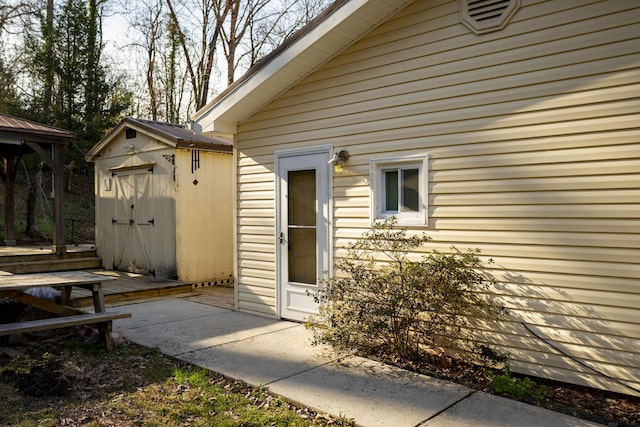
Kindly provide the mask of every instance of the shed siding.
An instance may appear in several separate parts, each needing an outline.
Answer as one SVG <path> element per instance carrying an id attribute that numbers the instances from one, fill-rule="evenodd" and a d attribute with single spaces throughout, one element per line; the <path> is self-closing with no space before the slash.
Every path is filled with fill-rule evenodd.
<path id="1" fill-rule="evenodd" d="M 525 1 L 505 30 L 476 36 L 458 21 L 458 1 L 424 1 L 417 1 L 240 125 L 237 138 L 238 146 L 238 309 L 275 316 L 275 252 L 274 150 L 332 144 L 335 150 L 346 149 L 352 154 L 342 174 L 333 176 L 334 257 L 345 256 L 345 246 L 369 227 L 369 160 L 376 157 L 429 152 L 429 235 L 434 239 L 429 248 L 480 248 L 484 259 L 494 258 L 493 272 L 500 281 L 495 298 L 510 309 L 510 321 L 499 325 L 478 320 L 477 337 L 509 353 L 515 371 L 632 394 L 640 390 L 640 170 L 640 7 L 635 1 Z"/>
<path id="2" fill-rule="evenodd" d="M 196 151 L 189 149 L 176 149 L 176 183 L 176 231 L 176 261 L 179 280 L 197 284 L 228 286 L 232 284 L 233 270 L 233 229 L 232 199 L 233 189 L 231 182 L 233 164 L 231 158 L 231 153 L 223 153 L 203 151 Z M 198 161 L 194 166 L 194 153 Z"/>
<path id="3" fill-rule="evenodd" d="M 125 137 L 125 132 L 121 132 L 104 150 L 95 165 L 96 223 L 96 233 L 97 251 L 105 268 L 114 268 L 122 254 L 120 245 L 114 245 L 114 225 L 112 221 L 116 211 L 116 193 L 115 182 L 110 169 L 116 167 L 133 167 L 137 165 L 145 165 L 154 164 L 147 196 L 145 202 L 147 211 L 152 213 L 154 223 L 144 239 L 139 238 L 145 241 L 144 246 L 154 274 L 160 277 L 176 277 L 175 260 L 176 255 L 175 238 L 175 188 L 171 177 L 173 172 L 171 164 L 163 159 L 163 155 L 170 155 L 175 150 L 139 132 L 136 138 L 128 140 Z M 124 145 L 134 143 L 134 150 L 131 154 Z M 105 186 L 105 180 L 111 183 L 111 189 Z"/>
<path id="4" fill-rule="evenodd" d="M 138 130 L 134 138 L 126 139 L 126 126 L 121 126 L 110 135 L 95 157 L 96 231 L 97 250 L 105 268 L 134 269 L 133 262 L 121 262 L 135 257 L 135 261 L 148 260 L 148 272 L 158 277 L 174 278 L 197 285 L 233 285 L 233 157 L 231 152 L 222 152 L 204 150 L 175 148 L 175 141 L 165 139 L 162 133 L 145 132 Z M 120 214 L 127 212 L 113 224 L 119 190 L 116 185 L 116 177 L 112 176 L 111 168 L 116 168 L 125 178 L 132 169 L 147 175 L 149 185 L 146 196 L 141 198 L 136 208 L 150 215 L 138 221 L 143 224 L 138 229 L 127 227 L 127 220 L 133 211 L 121 201 L 118 205 Z M 132 245 L 123 245 L 120 241 L 132 241 Z M 139 273 L 143 268 L 134 268 Z"/>

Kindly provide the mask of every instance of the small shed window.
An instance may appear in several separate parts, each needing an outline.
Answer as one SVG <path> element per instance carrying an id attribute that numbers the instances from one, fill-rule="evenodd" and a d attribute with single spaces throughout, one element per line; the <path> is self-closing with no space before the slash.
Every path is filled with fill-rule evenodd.
<path id="1" fill-rule="evenodd" d="M 397 218 L 400 225 L 427 225 L 427 195 L 428 157 L 424 155 L 372 160 L 370 164 L 371 200 L 372 200 L 371 213 L 372 222 L 382 220 L 393 215 Z"/>
<path id="2" fill-rule="evenodd" d="M 136 129 L 126 128 L 126 139 L 132 139 L 136 138 L 137 134 Z"/>

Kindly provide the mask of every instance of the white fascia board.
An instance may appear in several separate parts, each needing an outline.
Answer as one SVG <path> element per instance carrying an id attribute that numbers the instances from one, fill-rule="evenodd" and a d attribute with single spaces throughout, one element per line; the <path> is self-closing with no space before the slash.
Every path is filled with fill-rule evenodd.
<path id="1" fill-rule="evenodd" d="M 177 146 L 176 141 L 168 138 L 158 133 L 152 132 L 145 128 L 139 126 L 134 123 L 128 121 L 124 121 L 119 124 L 106 136 L 98 143 L 91 148 L 85 155 L 85 160 L 90 161 L 94 161 L 97 156 L 109 145 L 110 145 L 115 138 L 122 133 L 126 127 L 134 129 L 139 133 L 143 134 L 159 143 L 161 143 L 173 148 Z"/>
<path id="2" fill-rule="evenodd" d="M 342 6 L 240 84 L 228 94 L 205 107 L 194 115 L 193 130 L 197 132 L 213 132 L 236 133 L 238 124 L 253 114 L 263 106 L 329 60 L 413 0 L 351 0 Z"/>

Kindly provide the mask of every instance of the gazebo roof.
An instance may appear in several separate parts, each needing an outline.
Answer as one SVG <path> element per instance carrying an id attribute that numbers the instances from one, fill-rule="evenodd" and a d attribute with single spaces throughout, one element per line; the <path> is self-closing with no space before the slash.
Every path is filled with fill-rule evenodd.
<path id="1" fill-rule="evenodd" d="M 1 113 L 0 114 L 0 143 L 15 143 L 8 140 L 13 139 L 23 140 L 26 139 L 36 142 L 43 140 L 47 142 L 61 142 L 66 143 L 76 135 L 72 132 L 24 119 Z"/>

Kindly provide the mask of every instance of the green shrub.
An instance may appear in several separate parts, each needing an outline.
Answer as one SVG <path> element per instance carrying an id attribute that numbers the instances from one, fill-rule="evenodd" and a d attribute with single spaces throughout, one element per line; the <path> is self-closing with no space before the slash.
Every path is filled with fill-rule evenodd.
<path id="1" fill-rule="evenodd" d="M 328 344 L 341 351 L 354 351 L 364 354 L 380 353 L 416 360 L 423 356 L 425 350 L 443 347 L 469 349 L 470 340 L 463 332 L 471 316 L 492 317 L 500 315 L 500 309 L 490 304 L 480 294 L 494 282 L 482 267 L 476 251 L 446 254 L 434 250 L 419 259 L 416 252 L 431 239 L 425 235 L 408 236 L 405 229 L 396 227 L 395 217 L 376 225 L 348 247 L 348 256 L 335 262 L 337 276 L 327 281 L 314 296 L 320 307 L 318 314 L 310 318 L 307 324 L 312 329 L 316 343 Z"/>
<path id="2" fill-rule="evenodd" d="M 547 386 L 539 385 L 534 381 L 526 377 L 514 377 L 509 369 L 506 368 L 502 370 L 502 374 L 496 375 L 492 377 L 491 382 L 494 391 L 499 394 L 520 400 L 527 398 L 531 398 L 537 401 L 543 400 L 547 393 Z"/>

